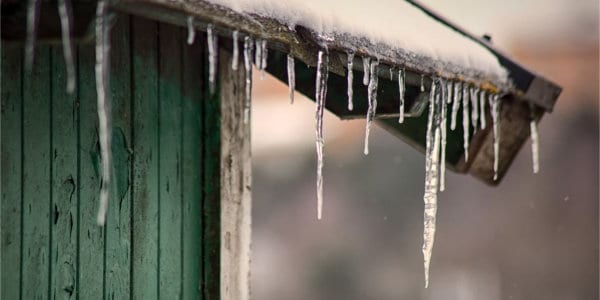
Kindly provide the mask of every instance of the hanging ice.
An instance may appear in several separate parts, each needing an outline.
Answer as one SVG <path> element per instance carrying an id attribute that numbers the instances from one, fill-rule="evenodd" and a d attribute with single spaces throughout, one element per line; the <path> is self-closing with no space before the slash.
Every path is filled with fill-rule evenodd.
<path id="1" fill-rule="evenodd" d="M 442 99 L 437 103 L 441 103 L 441 115 L 440 119 L 441 137 L 441 154 L 440 171 L 439 190 L 444 192 L 445 188 L 445 177 L 446 149 L 447 125 L 447 104 L 450 97 L 451 91 L 451 82 L 446 83 L 443 79 L 440 79 L 440 92 L 437 97 Z"/>
<path id="2" fill-rule="evenodd" d="M 66 67 L 67 79 L 67 84 L 66 89 L 67 93 L 72 94 L 75 88 L 75 69 L 73 55 L 72 51 L 71 28 L 71 21 L 69 12 L 67 6 L 66 0 L 58 0 L 58 10 L 60 18 L 61 23 L 62 41 L 63 53 Z"/>
<path id="3" fill-rule="evenodd" d="M 37 32 L 37 25 L 39 0 L 28 0 L 27 11 L 27 16 L 25 48 L 25 68 L 27 71 L 31 71 L 33 63 L 34 58 L 34 54 L 35 44 Z"/>
<path id="4" fill-rule="evenodd" d="M 452 103 L 453 89 L 453 85 L 451 80 L 447 80 L 446 83 L 446 94 L 445 96 L 447 105 Z"/>
<path id="5" fill-rule="evenodd" d="M 485 129 L 486 127 L 486 121 L 485 106 L 486 92 L 485 90 L 481 90 L 480 95 L 480 101 L 479 105 L 480 109 L 480 121 L 481 129 Z"/>
<path id="6" fill-rule="evenodd" d="M 295 80 L 295 63 L 294 58 L 291 54 L 287 54 L 287 66 L 288 82 L 290 98 L 290 102 L 293 104 L 294 100 Z"/>
<path id="7" fill-rule="evenodd" d="M 100 204 L 97 219 L 97 223 L 102 226 L 105 224 L 110 186 L 112 165 L 111 158 L 111 126 L 110 122 L 111 118 L 111 101 L 107 94 L 108 70 L 109 63 L 108 62 L 110 49 L 109 40 L 109 28 L 106 16 L 107 6 L 105 0 L 100 0 L 97 5 L 95 30 L 96 36 L 96 40 L 95 53 L 96 57 L 95 66 L 95 74 L 97 98 L 97 109 L 99 124 L 98 128 L 102 167 L 102 179 L 100 193 Z"/>
<path id="8" fill-rule="evenodd" d="M 493 138 L 494 136 L 493 142 L 494 160 L 493 165 L 494 175 L 493 179 L 495 182 L 498 178 L 499 151 L 500 134 L 499 130 L 500 112 L 500 104 L 498 95 L 490 94 L 489 99 L 490 103 L 492 120 L 493 124 Z"/>
<path id="9" fill-rule="evenodd" d="M 351 111 L 353 110 L 353 67 L 354 53 L 348 53 L 347 56 L 347 67 L 348 71 L 347 76 L 347 88 L 348 106 L 348 110 Z"/>
<path id="10" fill-rule="evenodd" d="M 261 69 L 262 59 L 262 49 L 261 44 L 262 44 L 260 39 L 256 39 L 255 44 L 255 59 L 254 63 L 257 69 L 259 70 Z"/>
<path id="11" fill-rule="evenodd" d="M 368 86 L 369 82 L 369 76 L 370 58 L 368 57 L 363 57 L 363 85 Z"/>
<path id="12" fill-rule="evenodd" d="M 267 44 L 267 40 L 263 39 L 261 42 L 261 62 L 260 66 L 261 76 L 261 80 L 264 80 L 265 76 L 265 70 L 267 66 L 268 51 Z"/>
<path id="13" fill-rule="evenodd" d="M 405 88 L 405 73 L 404 69 L 400 69 L 398 72 L 399 98 L 399 115 L 398 122 L 403 124 L 404 120 L 404 116 Z"/>
<path id="14" fill-rule="evenodd" d="M 463 146 L 464 150 L 465 162 L 467 162 L 469 158 L 469 132 L 470 128 L 469 109 L 469 89 L 467 84 L 463 84 L 462 94 L 463 116 Z"/>
<path id="15" fill-rule="evenodd" d="M 245 92 L 244 115 L 243 120 L 245 125 L 249 122 L 251 106 L 251 99 L 252 77 L 252 49 L 253 43 L 252 39 L 247 35 L 244 39 L 244 56 L 245 78 Z"/>
<path id="16" fill-rule="evenodd" d="M 462 88 L 462 82 L 458 81 L 454 83 L 454 92 L 451 119 L 451 130 L 455 130 L 458 110 L 460 105 Z"/>
<path id="17" fill-rule="evenodd" d="M 478 105 L 479 101 L 479 97 L 478 96 L 479 92 L 479 88 L 475 88 L 471 87 L 470 89 L 471 109 L 471 124 L 475 134 L 475 132 L 478 128 L 479 110 Z"/>
<path id="18" fill-rule="evenodd" d="M 389 68 L 390 77 L 390 81 L 393 81 L 393 75 L 394 71 L 392 67 Z"/>
<path id="19" fill-rule="evenodd" d="M 193 44 L 195 39 L 195 35 L 194 20 L 192 16 L 188 16 L 187 21 L 188 34 L 187 39 L 187 43 L 188 45 L 192 45 Z"/>
<path id="20" fill-rule="evenodd" d="M 425 91 L 424 82 L 424 76 L 425 75 L 421 74 L 420 81 L 420 91 L 423 92 Z"/>
<path id="21" fill-rule="evenodd" d="M 209 90 L 211 95 L 214 94 L 215 89 L 217 61 L 218 51 L 217 47 L 218 43 L 218 39 L 217 35 L 213 33 L 214 26 L 210 23 L 207 27 L 207 39 L 208 49 L 209 71 Z"/>
<path id="22" fill-rule="evenodd" d="M 430 95 L 430 102 L 426 138 L 426 164 L 425 177 L 424 200 L 424 223 L 423 244 L 422 248 L 424 259 L 425 286 L 427 288 L 429 284 L 429 271 L 435 235 L 436 225 L 437 203 L 438 173 L 439 158 L 440 138 L 440 130 L 439 123 L 435 122 L 439 117 L 439 112 L 436 108 L 436 82 L 432 79 Z"/>
<path id="23" fill-rule="evenodd" d="M 532 157 L 533 169 L 533 173 L 537 174 L 539 171 L 539 137 L 538 133 L 537 124 L 535 118 L 533 118 L 530 122 L 531 144 Z"/>
<path id="24" fill-rule="evenodd" d="M 238 44 L 239 31 L 235 30 L 234 30 L 232 34 L 233 46 L 232 66 L 232 70 L 236 71 L 237 69 L 238 71 L 239 59 L 239 42 Z"/>
<path id="25" fill-rule="evenodd" d="M 369 154 L 369 144 L 370 128 L 376 112 L 377 104 L 377 97 L 378 75 L 378 66 L 379 62 L 377 60 L 373 60 L 370 65 L 370 79 L 368 87 L 368 110 L 366 118 L 365 140 L 364 143 L 364 154 L 367 155 Z"/>
<path id="26" fill-rule="evenodd" d="M 319 221 L 322 217 L 323 197 L 323 178 L 322 174 L 323 164 L 323 149 L 324 145 L 323 130 L 323 118 L 326 96 L 327 91 L 328 69 L 328 54 L 321 50 L 318 54 L 318 60 L 316 82 L 316 93 L 315 97 L 316 101 L 316 136 L 317 166 L 317 218 Z"/>

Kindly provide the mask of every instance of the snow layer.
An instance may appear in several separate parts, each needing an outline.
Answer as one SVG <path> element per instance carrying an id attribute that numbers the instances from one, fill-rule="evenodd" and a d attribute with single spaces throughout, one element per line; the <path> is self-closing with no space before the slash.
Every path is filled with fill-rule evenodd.
<path id="1" fill-rule="evenodd" d="M 488 50 L 479 44 L 433 19 L 411 4 L 402 0 L 349 1 L 345 0 L 207 0 L 212 3 L 228 7 L 240 13 L 247 13 L 275 19 L 290 26 L 299 25 L 309 28 L 321 34 L 326 35 L 334 33 L 339 34 L 348 34 L 369 39 L 372 43 L 382 43 L 394 48 L 399 48 L 437 60 L 462 66 L 469 69 L 477 70 L 495 77 L 506 78 L 508 73 L 499 63 L 496 57 Z"/>

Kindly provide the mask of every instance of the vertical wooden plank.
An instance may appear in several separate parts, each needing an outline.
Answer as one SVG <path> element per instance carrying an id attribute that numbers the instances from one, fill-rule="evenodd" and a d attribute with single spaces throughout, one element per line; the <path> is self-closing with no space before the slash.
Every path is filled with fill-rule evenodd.
<path id="1" fill-rule="evenodd" d="M 136 299 L 157 299 L 159 286 L 158 279 L 158 204 L 159 170 L 158 166 L 159 156 L 158 125 L 158 100 L 157 31 L 158 27 L 156 22 L 134 18 L 132 22 L 133 82 L 133 122 L 134 126 L 133 141 L 133 229 L 132 296 Z"/>
<path id="2" fill-rule="evenodd" d="M 220 54 L 221 102 L 221 145 L 220 166 L 221 234 L 221 263 L 220 267 L 221 285 L 221 299 L 244 300 L 249 298 L 251 216 L 251 188 L 250 122 L 244 123 L 243 119 L 245 91 L 245 71 L 243 67 L 235 71 L 231 70 L 230 66 L 231 55 L 228 51 L 221 50 Z"/>
<path id="3" fill-rule="evenodd" d="M 131 77 L 130 42 L 130 17 L 126 15 L 121 15 L 113 26 L 111 33 L 109 88 L 112 105 L 112 147 L 113 169 L 109 205 L 107 213 L 106 232 L 106 253 L 105 272 L 106 276 L 105 293 L 107 298 L 122 299 L 130 298 L 130 251 L 131 219 L 131 199 L 130 178 L 131 174 L 130 145 L 132 132 L 131 127 L 131 86 L 130 81 Z"/>
<path id="4" fill-rule="evenodd" d="M 206 95 L 204 103 L 204 113 L 203 117 L 204 125 L 203 129 L 204 151 L 203 159 L 204 169 L 204 178 L 203 215 L 204 219 L 203 228 L 203 261 L 204 267 L 203 282 L 204 286 L 203 288 L 205 299 L 220 299 L 220 252 L 220 160 L 221 141 L 220 136 L 221 112 L 220 103 L 220 76 L 217 76 L 217 80 L 215 93 L 211 95 L 207 88 L 203 89 Z M 205 74 L 208 74 L 208 63 L 205 63 Z M 205 42 L 206 38 L 201 41 Z"/>
<path id="5" fill-rule="evenodd" d="M 181 163 L 181 58 L 181 48 L 184 43 L 181 38 L 179 29 L 173 25 L 159 24 L 159 148 L 160 189 L 159 197 L 159 299 L 176 299 L 181 297 L 181 270 L 182 266 L 181 245 L 182 204 L 181 199 L 181 179 L 179 170 Z"/>
<path id="6" fill-rule="evenodd" d="M 77 183 L 78 129 L 78 115 L 77 98 L 75 93 L 69 95 L 66 91 L 66 74 L 62 47 L 53 47 L 51 51 L 53 76 L 49 79 L 52 86 L 51 102 L 52 124 L 52 193 L 52 247 L 51 267 L 52 271 L 50 275 L 51 283 L 51 298 L 74 299 L 76 290 L 77 250 L 77 212 L 78 195 L 76 191 Z"/>
<path id="7" fill-rule="evenodd" d="M 0 225 L 1 243 L 1 290 L 0 299 L 19 299 L 20 295 L 21 261 L 21 238 L 22 230 L 21 226 L 22 206 L 22 171 L 21 167 L 22 157 L 22 118 L 22 76 L 21 72 L 22 54 L 22 48 L 17 46 L 7 46 L 3 44 L 1 62 L 2 81 L 1 92 L 1 111 L 2 115 L 1 122 L 2 139 L 1 146 L 2 159 L 1 180 L 1 221 Z"/>
<path id="8" fill-rule="evenodd" d="M 24 299 L 49 298 L 49 278 L 50 268 L 49 259 L 51 254 L 50 243 L 50 232 L 52 223 L 50 218 L 51 204 L 51 139 L 51 121 L 50 98 L 51 93 L 50 80 L 51 76 L 50 63 L 50 47 L 40 45 L 35 52 L 35 61 L 31 74 L 24 74 L 23 105 L 23 178 L 24 182 L 23 189 L 23 252 L 22 295 Z"/>
<path id="9" fill-rule="evenodd" d="M 182 80 L 183 84 L 182 147 L 182 194 L 184 206 L 183 217 L 183 265 L 182 269 L 183 291 L 183 299 L 202 299 L 201 284 L 203 270 L 202 257 L 202 226 L 203 218 L 202 209 L 203 163 L 202 157 L 203 141 L 203 92 L 203 59 L 205 55 L 203 45 L 204 37 L 199 35 L 193 45 L 187 45 L 183 47 L 183 62 L 182 66 L 183 70 Z"/>
<path id="10" fill-rule="evenodd" d="M 95 56 L 94 44 L 85 44 L 78 47 L 78 80 L 77 89 L 79 96 L 79 137 L 80 141 L 79 152 L 79 183 L 77 191 L 79 195 L 79 218 L 77 222 L 79 226 L 78 233 L 79 249 L 78 254 L 79 258 L 77 282 L 78 291 L 77 295 L 79 299 L 92 299 L 99 298 L 103 294 L 104 276 L 104 228 L 97 225 L 96 218 L 99 201 L 100 179 L 99 175 L 100 165 L 100 158 L 97 127 L 98 120 L 97 115 L 95 76 L 94 74 Z"/>

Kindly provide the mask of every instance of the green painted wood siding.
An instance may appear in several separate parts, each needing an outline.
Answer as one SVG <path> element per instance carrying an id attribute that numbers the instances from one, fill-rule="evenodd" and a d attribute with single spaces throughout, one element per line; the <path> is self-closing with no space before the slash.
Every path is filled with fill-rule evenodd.
<path id="1" fill-rule="evenodd" d="M 112 101 L 112 125 L 113 181 L 106 225 L 103 229 L 95 223 L 100 185 L 95 82 L 94 75 L 95 52 L 93 44 L 80 44 L 76 48 L 77 90 L 72 96 L 65 92 L 66 76 L 61 46 L 38 45 L 31 75 L 23 69 L 23 47 L 17 44 L 2 44 L 2 89 L 1 260 L 1 299 L 217 299 L 219 283 L 219 101 L 204 92 L 206 68 L 203 36 L 199 35 L 191 47 L 185 43 L 186 29 L 120 14 L 112 31 L 110 93 Z"/>

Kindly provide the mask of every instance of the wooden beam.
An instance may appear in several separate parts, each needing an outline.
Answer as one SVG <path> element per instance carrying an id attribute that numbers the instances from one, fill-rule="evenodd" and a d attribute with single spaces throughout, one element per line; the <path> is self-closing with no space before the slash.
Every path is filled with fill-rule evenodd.
<path id="1" fill-rule="evenodd" d="M 245 76 L 242 63 L 237 71 L 231 70 L 231 53 L 221 49 L 219 56 L 221 87 L 221 300 L 245 300 L 249 298 L 250 252 L 251 228 L 251 167 L 250 122 L 244 123 Z"/>

